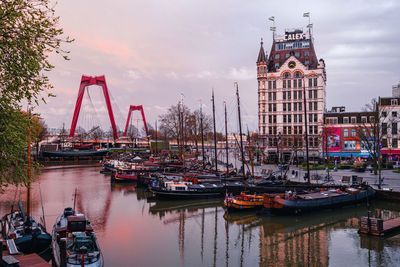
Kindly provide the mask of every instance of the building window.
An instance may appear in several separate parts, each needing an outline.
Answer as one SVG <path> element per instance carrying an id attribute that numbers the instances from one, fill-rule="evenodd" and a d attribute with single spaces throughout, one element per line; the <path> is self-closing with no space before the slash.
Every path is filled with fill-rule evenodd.
<path id="1" fill-rule="evenodd" d="M 262 93 L 262 100 L 265 100 L 265 93 Z"/>
<path id="2" fill-rule="evenodd" d="M 398 103 L 397 99 L 391 99 L 391 105 L 398 105 Z"/>
<path id="3" fill-rule="evenodd" d="M 273 134 L 271 125 L 268 129 L 269 129 L 269 134 L 273 135 L 271 134 Z M 271 140 L 271 139 L 270 138 L 270 140 Z"/>
<path id="4" fill-rule="evenodd" d="M 312 80 L 310 77 L 308 80 L 308 87 L 312 87 Z"/>
<path id="5" fill-rule="evenodd" d="M 309 126 L 309 134 L 311 135 L 313 132 L 313 127 L 311 126 Z"/>
<path id="6" fill-rule="evenodd" d="M 351 131 L 351 137 L 356 137 L 356 129 L 352 128 Z"/>
<path id="7" fill-rule="evenodd" d="M 302 111 L 302 103 L 300 101 L 298 104 L 299 111 Z"/>
<path id="8" fill-rule="evenodd" d="M 397 117 L 397 112 L 395 111 L 392 112 L 392 117 Z"/>
<path id="9" fill-rule="evenodd" d="M 266 82 L 262 81 L 262 89 L 265 89 L 265 83 Z"/>
<path id="10" fill-rule="evenodd" d="M 290 54 L 288 53 L 286 53 L 285 56 L 287 58 L 289 58 Z"/>
<path id="11" fill-rule="evenodd" d="M 288 123 L 291 123 L 291 115 L 290 114 L 286 117 L 288 117 Z"/>
<path id="12" fill-rule="evenodd" d="M 297 71 L 295 74 L 295 78 L 300 78 L 301 76 L 301 72 Z"/>
<path id="13" fill-rule="evenodd" d="M 291 103 L 287 103 L 288 111 L 291 111 Z"/>
<path id="14" fill-rule="evenodd" d="M 343 117 L 343 122 L 344 124 L 348 124 L 349 122 L 349 117 Z"/>
<path id="15" fill-rule="evenodd" d="M 367 137 L 367 129 L 366 128 L 362 128 L 362 137 Z"/>
<path id="16" fill-rule="evenodd" d="M 387 112 L 382 112 L 382 117 L 386 117 L 387 116 Z"/>
<path id="17" fill-rule="evenodd" d="M 300 55 L 297 51 L 295 54 L 295 58 L 296 56 L 298 58 Z"/>
<path id="18" fill-rule="evenodd" d="M 301 99 L 302 99 L 302 91 L 298 91 L 298 98 Z"/>
<path id="19" fill-rule="evenodd" d="M 392 141 L 392 147 L 394 148 L 398 148 L 398 139 L 394 138 Z"/>
<path id="20" fill-rule="evenodd" d="M 286 111 L 286 103 L 283 103 L 283 111 Z"/>
<path id="21" fill-rule="evenodd" d="M 262 104 L 262 112 L 265 112 L 265 104 Z"/>
<path id="22" fill-rule="evenodd" d="M 277 110 L 276 104 L 273 104 L 273 112 L 276 112 Z"/>
<path id="23" fill-rule="evenodd" d="M 286 91 L 283 91 L 283 100 L 286 100 Z"/>
<path id="24" fill-rule="evenodd" d="M 275 68 L 279 68 L 279 63 L 276 63 L 275 66 Z"/>
<path id="25" fill-rule="evenodd" d="M 283 80 L 283 88 L 286 88 L 286 80 Z"/>
<path id="26" fill-rule="evenodd" d="M 272 81 L 268 81 L 268 89 L 272 89 Z"/>
<path id="27" fill-rule="evenodd" d="M 309 114 L 309 122 L 312 122 L 313 118 L 312 120 L 313 117 L 313 114 Z"/>
<path id="28" fill-rule="evenodd" d="M 266 128 L 264 125 L 262 128 L 263 134 L 266 134 L 265 130 Z"/>
<path id="29" fill-rule="evenodd" d="M 289 135 L 292 134 L 292 127 L 289 126 L 288 129 L 288 133 Z M 289 147 L 291 144 L 291 139 L 289 139 Z"/>
<path id="30" fill-rule="evenodd" d="M 309 111 L 313 110 L 312 109 L 312 102 L 309 102 Z"/>
<path id="31" fill-rule="evenodd" d="M 303 133 L 302 128 L 302 126 L 299 126 L 298 131 L 299 134 L 302 134 Z"/>
<path id="32" fill-rule="evenodd" d="M 374 122 L 375 120 L 374 116 L 370 116 L 370 122 Z"/>
<path id="33" fill-rule="evenodd" d="M 297 88 L 297 80 L 293 80 L 293 88 Z"/>
<path id="34" fill-rule="evenodd" d="M 318 122 L 318 118 L 317 114 L 314 114 L 314 122 Z"/>
<path id="35" fill-rule="evenodd" d="M 297 111 L 297 103 L 295 103 L 297 102 L 293 103 L 293 107 L 294 111 Z"/>
<path id="36" fill-rule="evenodd" d="M 276 92 L 273 92 L 273 100 L 276 100 Z"/>
<path id="37" fill-rule="evenodd" d="M 397 124 L 398 123 L 392 123 L 392 134 L 397 134 L 398 133 Z"/>
<path id="38" fill-rule="evenodd" d="M 273 123 L 276 123 L 277 121 L 277 116 L 275 115 L 273 115 Z"/>
<path id="39" fill-rule="evenodd" d="M 302 115 L 300 114 L 299 113 L 298 118 L 299 123 L 302 123 Z"/>
<path id="40" fill-rule="evenodd" d="M 271 112 L 272 112 L 272 104 L 268 104 L 268 111 Z"/>
<path id="41" fill-rule="evenodd" d="M 270 91 L 268 94 L 268 100 L 272 100 L 272 93 Z"/>
<path id="42" fill-rule="evenodd" d="M 286 123 L 287 121 L 287 116 L 285 115 L 283 115 L 283 123 Z"/>
<path id="43" fill-rule="evenodd" d="M 291 88 L 291 80 L 288 80 L 287 83 L 288 88 Z"/>
<path id="44" fill-rule="evenodd" d="M 275 59 L 279 59 L 280 57 L 279 53 L 278 55 L 277 53 L 275 56 Z"/>
<path id="45" fill-rule="evenodd" d="M 356 148 L 356 141 L 351 141 L 345 140 L 344 143 L 344 150 L 355 150 Z"/>
<path id="46" fill-rule="evenodd" d="M 367 117 L 366 116 L 362 116 L 361 119 L 362 124 L 363 123 L 367 123 Z"/>
<path id="47" fill-rule="evenodd" d="M 387 148 L 388 146 L 387 139 L 382 139 L 382 146 L 383 148 Z"/>
<path id="48" fill-rule="evenodd" d="M 309 56 L 309 52 L 305 52 L 304 54 L 307 58 Z"/>
<path id="49" fill-rule="evenodd" d="M 297 114 L 294 114 L 294 123 L 297 123 Z M 296 128 L 296 127 L 295 126 L 295 128 Z"/>
<path id="50" fill-rule="evenodd" d="M 294 91 L 293 94 L 293 99 L 297 99 L 297 91 Z"/>
<path id="51" fill-rule="evenodd" d="M 291 91 L 289 91 L 287 93 L 289 101 L 291 98 Z"/>
<path id="52" fill-rule="evenodd" d="M 385 135 L 387 134 L 387 123 L 382 123 L 382 134 Z"/>
<path id="53" fill-rule="evenodd" d="M 351 117 L 351 123 L 356 123 L 356 117 Z"/>
<path id="54" fill-rule="evenodd" d="M 276 89 L 276 81 L 274 79 L 273 84 L 273 89 Z"/>
<path id="55" fill-rule="evenodd" d="M 318 102 L 314 102 L 314 110 L 317 111 L 318 109 Z"/>
<path id="56" fill-rule="evenodd" d="M 309 61 L 305 61 L 305 65 L 309 65 Z"/>
<path id="57" fill-rule="evenodd" d="M 285 125 L 283 128 L 283 134 L 286 135 L 287 133 L 287 128 Z"/>
<path id="58" fill-rule="evenodd" d="M 262 118 L 262 123 L 266 124 L 265 123 L 265 115 L 263 115 Z"/>
<path id="59" fill-rule="evenodd" d="M 317 78 L 314 78 L 314 87 L 317 87 L 318 82 L 317 84 Z"/>
<path id="60" fill-rule="evenodd" d="M 314 134 L 318 134 L 318 126 L 314 126 Z M 319 141 L 315 142 L 317 143 Z M 315 139 L 317 140 L 317 138 Z M 317 146 L 318 145 L 316 145 L 316 146 Z"/>
<path id="61" fill-rule="evenodd" d="M 309 94 L 308 98 L 311 99 L 312 97 L 312 90 L 308 90 Z"/>
<path id="62" fill-rule="evenodd" d="M 269 115 L 268 117 L 269 123 L 272 123 L 272 115 Z"/>
<path id="63" fill-rule="evenodd" d="M 318 91 L 316 90 L 314 90 L 314 98 L 317 99 L 318 97 Z"/>
<path id="64" fill-rule="evenodd" d="M 349 136 L 349 132 L 347 128 L 346 127 L 343 131 L 343 135 L 344 137 L 348 137 Z"/>

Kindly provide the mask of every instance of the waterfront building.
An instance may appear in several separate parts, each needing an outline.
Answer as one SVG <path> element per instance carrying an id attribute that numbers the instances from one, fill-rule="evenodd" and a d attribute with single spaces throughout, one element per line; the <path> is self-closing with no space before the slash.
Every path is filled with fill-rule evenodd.
<path id="1" fill-rule="evenodd" d="M 366 142 L 372 142 L 373 138 L 373 130 L 375 123 L 375 113 L 371 111 L 357 112 L 346 112 L 344 107 L 333 107 L 330 111 L 324 113 L 324 127 L 323 134 L 324 144 L 323 148 L 324 154 L 328 153 L 328 156 L 332 157 L 347 158 L 355 158 L 357 157 L 366 158 L 370 157 L 371 149 Z"/>
<path id="2" fill-rule="evenodd" d="M 390 160 L 399 160 L 400 156 L 400 146 L 399 142 L 400 138 L 400 119 L 399 121 L 400 113 L 400 97 L 380 97 L 378 103 L 379 101 L 380 127 L 382 135 L 381 147 L 381 152 L 384 157 Z"/>
<path id="3" fill-rule="evenodd" d="M 274 34 L 269 55 L 264 51 L 262 39 L 257 61 L 258 99 L 258 128 L 261 141 L 264 148 L 270 159 L 276 159 L 281 152 L 286 160 L 293 154 L 301 158 L 305 156 L 305 131 L 308 131 L 310 157 L 320 157 L 321 147 L 321 142 L 323 123 L 323 118 L 326 102 L 326 76 L 325 63 L 323 59 L 318 59 L 314 47 L 313 37 L 310 32 L 304 33 L 302 29 L 286 29 L 283 36 L 278 36 Z M 307 109 L 307 117 L 305 117 L 304 109 Z M 307 130 L 305 125 L 307 119 Z"/>
<path id="4" fill-rule="evenodd" d="M 397 85 L 393 85 L 392 88 L 392 97 L 400 97 L 400 80 L 399 83 Z"/>

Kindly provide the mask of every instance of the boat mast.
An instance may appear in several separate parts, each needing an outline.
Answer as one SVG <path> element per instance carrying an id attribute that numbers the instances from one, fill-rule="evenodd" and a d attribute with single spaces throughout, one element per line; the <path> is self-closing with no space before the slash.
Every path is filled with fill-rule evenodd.
<path id="1" fill-rule="evenodd" d="M 205 159 L 206 161 L 205 157 L 204 142 L 203 125 L 203 120 L 202 107 L 202 103 L 200 103 L 200 121 L 201 137 L 202 152 L 203 164 L 203 169 L 205 169 Z"/>
<path id="2" fill-rule="evenodd" d="M 76 202 L 77 192 L 77 188 L 75 188 L 74 199 L 74 203 L 73 207 L 74 206 L 73 210 L 75 213 Z"/>
<path id="3" fill-rule="evenodd" d="M 29 219 L 31 215 L 30 205 L 31 203 L 31 131 L 30 127 L 31 115 L 29 107 L 28 108 L 28 165 L 27 176 L 28 180 L 27 189 L 27 218 Z"/>
<path id="4" fill-rule="evenodd" d="M 306 97 L 305 84 L 305 80 L 304 78 L 303 85 L 303 96 L 304 110 L 304 114 L 305 130 L 304 128 L 305 135 L 306 153 L 307 172 L 307 180 L 309 184 L 311 182 L 310 177 L 309 160 L 309 156 L 308 139 L 307 114 Z"/>
<path id="5" fill-rule="evenodd" d="M 228 140 L 228 136 L 227 119 L 227 113 L 226 102 L 224 101 L 225 120 L 225 132 L 226 136 L 225 140 L 226 152 L 226 171 L 228 175 L 229 167 L 229 155 Z"/>
<path id="6" fill-rule="evenodd" d="M 155 144 L 156 142 L 155 150 L 155 154 L 157 157 L 158 153 L 158 141 L 157 137 L 158 139 L 157 134 L 158 134 L 157 129 L 157 119 L 155 122 Z"/>
<path id="7" fill-rule="evenodd" d="M 238 115 L 239 123 L 240 141 L 241 150 L 242 166 L 242 171 L 243 177 L 245 173 L 244 168 L 244 161 L 245 163 L 243 147 L 242 133 L 241 120 L 240 103 L 239 92 L 238 87 L 238 83 L 236 82 L 234 82 L 234 84 L 236 87 L 237 102 L 238 108 Z"/>
<path id="8" fill-rule="evenodd" d="M 214 94 L 214 90 L 212 90 L 212 98 L 213 114 L 213 118 L 214 136 L 214 142 L 215 164 L 215 171 L 218 172 L 218 165 L 217 152 L 217 148 L 216 131 L 215 113 L 215 107 Z"/>

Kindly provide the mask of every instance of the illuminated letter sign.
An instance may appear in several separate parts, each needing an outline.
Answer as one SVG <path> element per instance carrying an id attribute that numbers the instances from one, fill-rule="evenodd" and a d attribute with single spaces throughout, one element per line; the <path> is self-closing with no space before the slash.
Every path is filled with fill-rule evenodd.
<path id="1" fill-rule="evenodd" d="M 298 40 L 304 39 L 305 38 L 305 34 L 301 33 L 285 33 L 285 37 L 283 38 L 287 41 Z"/>

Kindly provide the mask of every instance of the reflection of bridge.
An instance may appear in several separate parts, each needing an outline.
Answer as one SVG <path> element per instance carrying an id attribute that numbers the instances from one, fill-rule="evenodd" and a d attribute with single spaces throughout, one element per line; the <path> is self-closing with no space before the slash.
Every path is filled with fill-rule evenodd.
<path id="1" fill-rule="evenodd" d="M 92 77 L 83 75 L 82 76 L 77 99 L 73 116 L 70 130 L 69 137 L 74 137 L 75 131 L 79 116 L 81 108 L 83 98 L 85 91 L 85 89 L 92 85 L 96 85 L 102 88 L 112 129 L 113 139 L 117 140 L 119 138 L 117 128 L 114 117 L 114 115 L 110 99 L 109 92 L 108 88 L 106 83 L 105 76 L 98 76 Z M 141 112 L 142 117 L 146 133 L 146 136 L 148 136 L 148 130 L 144 113 L 143 107 L 142 105 L 136 106 L 131 105 L 129 109 L 128 115 L 124 132 L 124 136 L 126 136 L 132 111 L 137 110 Z"/>

